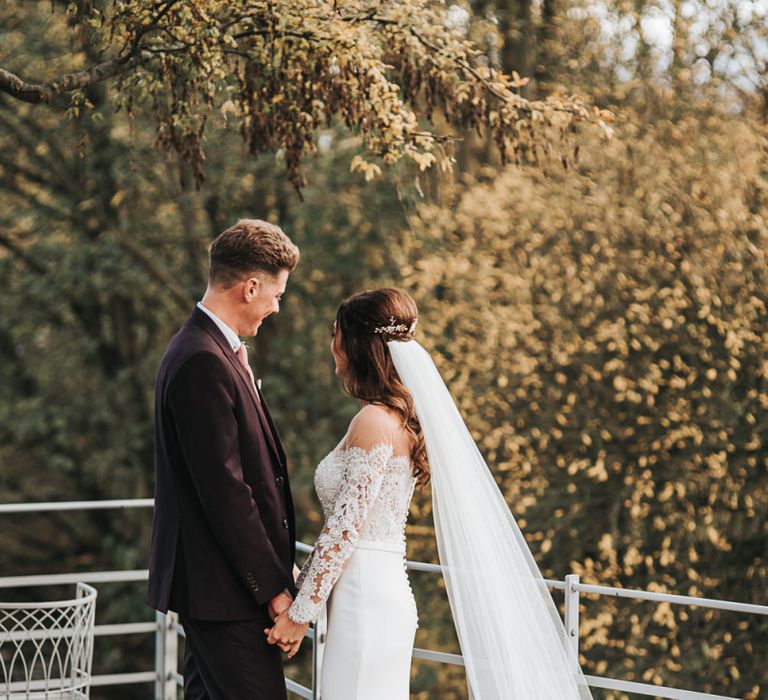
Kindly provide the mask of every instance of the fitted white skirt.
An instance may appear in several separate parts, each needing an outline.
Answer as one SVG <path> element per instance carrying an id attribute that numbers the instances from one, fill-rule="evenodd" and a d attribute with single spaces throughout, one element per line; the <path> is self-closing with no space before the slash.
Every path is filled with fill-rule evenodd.
<path id="1" fill-rule="evenodd" d="M 405 547 L 386 543 L 362 541 L 358 544 L 345 569 L 333 589 L 327 605 L 328 618 L 327 639 L 322 661 L 321 690 L 323 700 L 408 700 L 411 659 L 417 623 L 416 607 L 404 565 Z"/>

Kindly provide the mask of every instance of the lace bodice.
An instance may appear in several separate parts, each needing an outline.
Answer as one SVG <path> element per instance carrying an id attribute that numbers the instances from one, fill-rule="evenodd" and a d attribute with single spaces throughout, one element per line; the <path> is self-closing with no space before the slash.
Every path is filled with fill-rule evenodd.
<path id="1" fill-rule="evenodd" d="M 350 426 L 350 431 L 340 445 L 320 462 L 315 473 L 315 486 L 325 517 L 325 524 L 312 553 L 303 568 L 298 582 L 299 592 L 289 611 L 289 617 L 296 623 L 312 622 L 316 620 L 332 589 L 360 540 L 397 544 L 402 544 L 409 507 L 415 484 L 410 457 L 394 453 L 399 440 L 391 424 L 366 425 L 381 418 L 372 412 L 382 413 L 381 409 L 369 407 L 368 415 Z"/>

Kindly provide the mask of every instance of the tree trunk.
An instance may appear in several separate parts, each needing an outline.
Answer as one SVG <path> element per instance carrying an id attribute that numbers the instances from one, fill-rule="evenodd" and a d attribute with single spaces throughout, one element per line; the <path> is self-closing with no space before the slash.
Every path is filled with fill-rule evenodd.
<path id="1" fill-rule="evenodd" d="M 500 25 L 504 43 L 502 50 L 502 67 L 507 72 L 517 71 L 522 77 L 529 74 L 531 62 L 531 41 L 533 30 L 531 0 L 502 0 L 499 7 Z"/>

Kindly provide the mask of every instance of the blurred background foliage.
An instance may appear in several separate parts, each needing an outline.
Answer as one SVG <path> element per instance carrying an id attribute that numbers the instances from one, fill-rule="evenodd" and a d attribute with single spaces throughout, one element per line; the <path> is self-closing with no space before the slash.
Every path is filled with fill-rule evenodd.
<path id="1" fill-rule="evenodd" d="M 339 299 L 362 288 L 393 284 L 412 292 L 421 309 L 420 337 L 435 358 L 546 575 L 580 574 L 583 581 L 765 604 L 768 585 L 765 545 L 768 529 L 768 343 L 766 250 L 768 246 L 768 8 L 764 2 L 527 0 L 446 4 L 445 22 L 481 47 L 483 62 L 531 79 L 518 89 L 528 99 L 571 92 L 617 115 L 612 140 L 595 130 L 580 129 L 578 157 L 567 171 L 554 153 L 537 168 L 504 167 L 486 135 L 461 132 L 451 174 L 400 163 L 370 183 L 349 168 L 363 144 L 339 124 L 316 133 L 315 153 L 303 163 L 307 184 L 298 196 L 279 153 L 249 157 L 223 114 L 206 138 L 206 185 L 198 191 L 190 167 L 175 154 L 155 150 L 152 115 L 116 111 L 104 84 L 89 91 L 91 108 L 69 117 L 54 105 L 30 105 L 0 94 L 0 502 L 146 497 L 152 495 L 152 399 L 154 375 L 165 345 L 205 289 L 206 245 L 239 216 L 256 216 L 280 223 L 302 249 L 302 263 L 291 278 L 283 310 L 260 332 L 253 360 L 289 452 L 301 539 L 311 542 L 321 523 L 311 479 L 315 463 L 337 442 L 357 405 L 340 391 L 329 357 L 330 328 Z M 768 690 L 768 623 L 749 616 L 584 596 L 581 619 L 582 659 L 589 673 L 754 699 Z M 146 566 L 149 514 L 107 512 L 5 516 L 0 531 L 0 572 L 7 575 Z M 59 74 L 87 61 L 90 48 L 55 2 L 9 3 L 0 22 L 0 67 Z M 458 651 L 441 580 L 416 572 L 411 576 L 420 612 L 417 646 Z M 468 696 L 461 669 L 415 662 L 411 697 L 456 699 Z M 106 622 L 150 619 L 140 583 L 101 587 L 98 618 Z M 147 669 L 154 658 L 151 639 L 97 643 L 96 672 Z M 436 561 L 428 491 L 416 494 L 409 526 L 409 558 Z M 150 688 L 125 686 L 94 697 L 148 698 Z M 308 646 L 288 673 L 308 681 Z M 628 697 L 597 690 L 596 698 Z"/>

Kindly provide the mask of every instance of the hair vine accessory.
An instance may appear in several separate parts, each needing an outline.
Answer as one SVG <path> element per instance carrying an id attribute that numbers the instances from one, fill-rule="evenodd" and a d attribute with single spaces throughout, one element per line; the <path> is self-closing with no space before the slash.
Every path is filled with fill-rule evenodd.
<path id="1" fill-rule="evenodd" d="M 379 326 L 374 329 L 374 334 L 384 334 L 391 335 L 401 333 L 407 334 L 408 336 L 412 336 L 414 334 L 418 321 L 414 320 L 409 326 L 403 323 L 398 324 L 393 316 L 389 318 L 390 325 L 386 326 Z"/>

